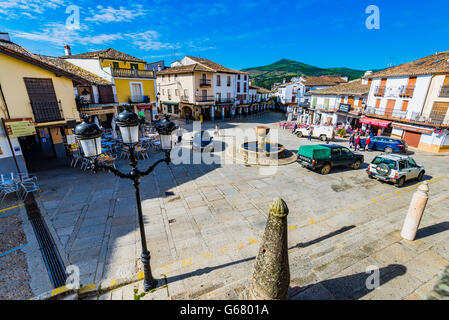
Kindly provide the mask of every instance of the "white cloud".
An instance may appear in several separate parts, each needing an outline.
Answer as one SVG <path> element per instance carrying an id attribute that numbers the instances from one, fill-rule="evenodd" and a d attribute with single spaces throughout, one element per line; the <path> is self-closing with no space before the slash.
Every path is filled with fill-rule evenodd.
<path id="1" fill-rule="evenodd" d="M 126 36 L 132 39 L 132 43 L 137 46 L 142 50 L 154 50 L 173 49 L 177 49 L 181 46 L 179 44 L 165 43 L 157 40 L 160 36 L 158 32 L 151 30 L 146 31 L 138 33 L 134 33 L 126 34 Z"/>
<path id="2" fill-rule="evenodd" d="M 133 8 L 127 8 L 120 6 L 117 10 L 109 6 L 105 9 L 102 5 L 97 6 L 98 13 L 94 13 L 92 9 L 91 13 L 94 15 L 85 19 L 86 21 L 90 21 L 99 23 L 120 22 L 129 22 L 133 20 L 137 17 L 142 16 L 146 14 L 147 10 L 143 9 L 143 5 L 134 5 Z"/>
<path id="3" fill-rule="evenodd" d="M 14 17 L 18 17 L 19 15 L 23 15 L 42 14 L 47 9 L 55 9 L 59 7 L 64 5 L 64 0 L 0 0 L 0 13 L 9 17 L 6 18 Z"/>
<path id="4" fill-rule="evenodd" d="M 91 36 L 86 35 L 87 27 L 83 26 L 77 30 L 72 30 L 68 28 L 63 24 L 55 23 L 45 25 L 47 26 L 39 31 L 35 32 L 26 32 L 20 31 L 12 33 L 16 37 L 36 41 L 40 41 L 50 43 L 61 47 L 66 44 L 76 44 L 76 43 L 84 45 L 94 44 L 99 45 L 112 42 L 116 40 L 123 39 L 123 37 L 120 33 L 114 34 L 99 34 Z M 82 36 L 79 31 L 84 31 Z"/>

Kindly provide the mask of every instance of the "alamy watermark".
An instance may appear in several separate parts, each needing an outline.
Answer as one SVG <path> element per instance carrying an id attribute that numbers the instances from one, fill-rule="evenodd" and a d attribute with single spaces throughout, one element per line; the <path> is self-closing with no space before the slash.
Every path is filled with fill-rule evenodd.
<path id="1" fill-rule="evenodd" d="M 371 30 L 376 29 L 376 30 L 380 29 L 380 10 L 378 6 L 374 5 L 369 5 L 366 9 L 365 13 L 370 15 L 366 18 L 365 24 L 367 29 Z"/>

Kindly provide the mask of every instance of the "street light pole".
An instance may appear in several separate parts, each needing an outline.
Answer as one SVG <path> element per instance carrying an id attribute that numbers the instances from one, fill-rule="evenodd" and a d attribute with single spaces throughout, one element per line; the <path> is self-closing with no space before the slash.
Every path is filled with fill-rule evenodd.
<path id="1" fill-rule="evenodd" d="M 90 158 L 90 167 L 95 173 L 100 169 L 105 169 L 112 173 L 118 177 L 132 180 L 135 191 L 136 201 L 141 239 L 142 250 L 141 259 L 144 269 L 144 290 L 148 291 L 156 287 L 157 283 L 152 274 L 150 264 L 150 254 L 147 245 L 140 192 L 140 186 L 141 178 L 151 174 L 158 165 L 164 161 L 168 166 L 171 161 L 170 157 L 171 145 L 171 135 L 176 128 L 176 125 L 170 121 L 168 116 L 158 124 L 156 128 L 160 135 L 161 139 L 161 146 L 165 153 L 165 158 L 159 160 L 152 165 L 145 171 L 141 171 L 137 168 L 138 162 L 135 153 L 135 147 L 138 141 L 138 131 L 135 126 L 138 126 L 137 115 L 129 110 L 125 110 L 117 119 L 118 124 L 121 130 L 123 142 L 129 146 L 131 171 L 128 173 L 124 173 L 112 166 L 103 164 L 98 162 L 97 158 L 101 153 L 101 142 L 97 140 L 102 136 L 103 132 L 96 124 L 88 123 L 85 117 L 84 122 L 77 126 L 75 130 L 75 134 L 80 140 L 86 157 Z"/>

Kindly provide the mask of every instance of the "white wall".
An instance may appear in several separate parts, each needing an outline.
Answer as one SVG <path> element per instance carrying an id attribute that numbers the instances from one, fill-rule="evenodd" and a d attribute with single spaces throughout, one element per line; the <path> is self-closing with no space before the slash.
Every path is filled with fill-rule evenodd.
<path id="1" fill-rule="evenodd" d="M 107 80 L 113 83 L 113 80 L 110 69 L 109 67 L 104 69 L 102 67 L 99 60 L 97 59 L 67 59 L 65 60 L 84 69 L 101 77 L 102 78 Z"/>

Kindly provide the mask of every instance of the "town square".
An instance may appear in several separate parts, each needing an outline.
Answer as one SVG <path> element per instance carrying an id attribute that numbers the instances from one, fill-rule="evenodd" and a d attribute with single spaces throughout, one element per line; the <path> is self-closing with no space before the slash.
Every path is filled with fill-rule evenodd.
<path id="1" fill-rule="evenodd" d="M 66 35 L 56 42 L 40 33 L 19 32 L 8 26 L 26 11 L 25 7 L 0 1 L 0 16 L 8 16 L 0 26 L 0 300 L 54 300 L 251 301 L 286 300 L 448 300 L 449 254 L 449 53 L 441 42 L 436 53 L 431 46 L 410 54 L 403 48 L 394 62 L 354 64 L 357 69 L 315 67 L 284 58 L 262 67 L 249 67 L 253 61 L 229 62 L 211 48 L 203 51 L 189 44 L 188 50 L 161 44 L 153 31 L 126 35 L 130 43 L 106 37 L 89 43 L 77 32 L 109 23 L 127 24 L 137 16 L 152 15 L 133 3 L 131 11 L 98 5 L 84 21 L 77 6 L 67 6 Z M 268 315 L 270 309 L 261 305 L 226 307 L 184 304 L 178 315 L 249 314 Z M 364 32 L 375 32 L 380 6 L 362 6 Z M 41 10 L 66 10 L 58 2 Z M 49 50 L 34 44 L 40 41 L 51 43 Z M 166 49 L 167 56 L 148 55 Z M 77 30 L 67 28 L 81 19 Z M 335 65 L 324 60 L 321 65 Z"/>

